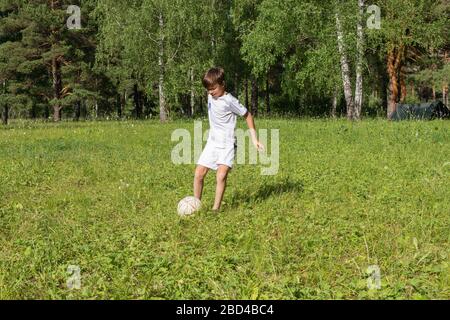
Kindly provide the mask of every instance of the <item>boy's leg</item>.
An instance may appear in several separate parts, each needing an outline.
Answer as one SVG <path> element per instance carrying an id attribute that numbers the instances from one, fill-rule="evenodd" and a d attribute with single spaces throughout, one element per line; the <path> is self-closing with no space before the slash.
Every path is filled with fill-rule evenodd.
<path id="1" fill-rule="evenodd" d="M 194 182 L 194 196 L 201 201 L 204 182 L 205 177 L 209 170 L 209 168 L 199 165 L 196 168 Z"/>
<path id="2" fill-rule="evenodd" d="M 214 210 L 219 210 L 221 205 L 225 190 L 226 186 L 227 178 L 230 169 L 231 168 L 225 165 L 219 165 L 217 172 L 216 178 L 217 182 L 216 191 L 215 203 L 213 209 Z"/>

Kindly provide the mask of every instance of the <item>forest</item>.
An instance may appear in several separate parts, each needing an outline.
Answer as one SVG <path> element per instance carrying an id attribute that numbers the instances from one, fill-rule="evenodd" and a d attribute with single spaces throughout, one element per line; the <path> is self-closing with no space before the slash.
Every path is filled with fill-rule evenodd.
<path id="1" fill-rule="evenodd" d="M 367 117 L 390 117 L 399 103 L 415 103 L 440 100 L 448 107 L 449 61 L 450 42 L 449 31 L 450 3 L 445 0 L 330 0 L 91 0 L 0 0 L 0 108 L 4 125 L 11 119 L 43 119 L 47 121 L 107 119 L 160 119 L 162 123 L 177 117 L 188 118 L 205 114 L 206 90 L 202 87 L 201 78 L 210 67 L 219 66 L 225 68 L 227 88 L 256 116 L 282 115 L 306 117 L 345 117 L 352 121 Z"/>

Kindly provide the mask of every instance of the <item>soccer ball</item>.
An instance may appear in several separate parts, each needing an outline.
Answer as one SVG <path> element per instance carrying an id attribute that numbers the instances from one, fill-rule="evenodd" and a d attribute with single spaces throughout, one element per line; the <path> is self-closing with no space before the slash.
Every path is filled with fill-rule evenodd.
<path id="1" fill-rule="evenodd" d="M 181 200 L 178 205 L 178 214 L 181 216 L 188 216 L 199 210 L 201 206 L 201 201 L 194 197 L 190 196 Z"/>

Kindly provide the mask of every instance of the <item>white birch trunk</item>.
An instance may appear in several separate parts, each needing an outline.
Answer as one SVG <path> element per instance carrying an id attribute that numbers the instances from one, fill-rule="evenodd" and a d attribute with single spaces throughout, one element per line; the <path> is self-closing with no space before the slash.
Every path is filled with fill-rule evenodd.
<path id="1" fill-rule="evenodd" d="M 338 88 L 336 87 L 333 94 L 332 108 L 331 113 L 332 118 L 336 118 L 337 117 L 336 112 L 337 114 L 338 95 Z"/>
<path id="2" fill-rule="evenodd" d="M 364 48 L 364 33 L 363 26 L 364 4 L 364 0 L 358 0 L 359 12 L 358 18 L 357 33 L 357 53 L 356 76 L 355 99 L 355 105 L 353 118 L 356 120 L 360 120 L 362 107 L 363 97 L 363 70 Z"/>
<path id="3" fill-rule="evenodd" d="M 347 109 L 347 116 L 349 120 L 353 120 L 354 114 L 354 103 L 352 91 L 352 86 L 350 76 L 350 72 L 349 65 L 344 45 L 344 37 L 341 22 L 338 14 L 336 14 L 336 19 L 337 39 L 339 52 L 341 59 L 340 59 L 342 78 Z"/>
<path id="4" fill-rule="evenodd" d="M 191 92 L 190 100 L 191 114 L 192 118 L 194 115 L 195 109 L 194 111 L 195 105 L 195 100 L 194 83 L 194 71 L 192 67 L 190 70 Z"/>
<path id="5" fill-rule="evenodd" d="M 163 16 L 161 11 L 159 17 L 160 38 L 159 39 L 159 54 L 158 58 L 159 70 L 159 96 L 160 118 L 160 122 L 167 122 L 167 113 L 165 97 L 164 86 L 165 67 L 164 60 L 164 39 L 165 41 L 164 32 L 164 21 Z"/>

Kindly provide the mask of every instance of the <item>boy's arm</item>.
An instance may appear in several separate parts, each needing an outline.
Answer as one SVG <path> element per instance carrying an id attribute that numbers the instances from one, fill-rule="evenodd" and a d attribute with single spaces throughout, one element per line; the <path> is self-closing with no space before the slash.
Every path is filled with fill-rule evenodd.
<path id="1" fill-rule="evenodd" d="M 237 115 L 242 116 L 244 117 L 246 121 L 250 131 L 251 139 L 254 145 L 258 150 L 259 151 L 264 151 L 264 146 L 257 138 L 256 130 L 253 116 L 252 115 L 243 105 L 239 103 L 238 99 L 237 99 L 231 95 L 229 95 L 230 99 L 229 101 L 231 109 L 231 111 Z"/>
<path id="2" fill-rule="evenodd" d="M 244 117 L 246 121 L 250 132 L 251 138 L 252 141 L 254 145 L 258 150 L 259 151 L 264 151 L 264 146 L 257 138 L 256 128 L 253 115 L 249 112 L 247 112 L 244 116 Z"/>

